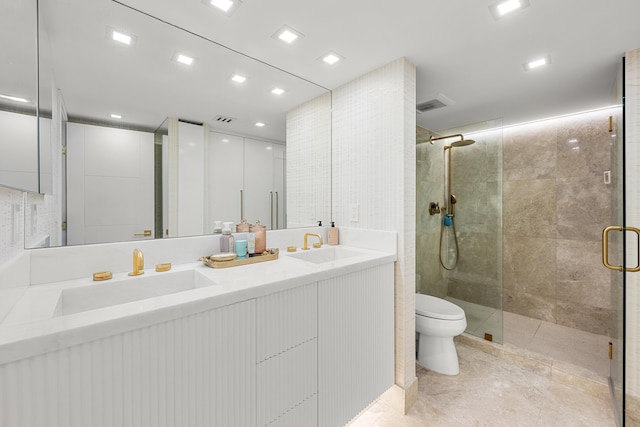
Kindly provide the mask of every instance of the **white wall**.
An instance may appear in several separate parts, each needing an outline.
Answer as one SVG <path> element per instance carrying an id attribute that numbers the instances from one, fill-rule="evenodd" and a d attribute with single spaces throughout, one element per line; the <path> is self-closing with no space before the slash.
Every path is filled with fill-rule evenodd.
<path id="1" fill-rule="evenodd" d="M 286 155 L 287 159 L 286 174 L 286 185 L 287 203 L 286 208 L 288 228 L 315 225 L 322 220 L 324 225 L 328 225 L 331 218 L 331 173 L 332 167 L 331 160 L 331 93 L 328 92 L 288 112 L 286 126 Z"/>
<path id="2" fill-rule="evenodd" d="M 417 385 L 415 371 L 415 218 L 416 116 L 415 111 L 416 99 L 415 66 L 402 57 L 334 90 L 332 94 L 332 177 L 333 219 L 338 227 L 345 226 L 364 229 L 398 231 L 398 258 L 395 275 L 395 382 L 404 392 L 415 394 L 401 397 L 403 404 L 410 406 L 417 395 Z M 357 221 L 353 221 L 351 215 L 352 207 L 357 207 L 358 213 Z"/>
<path id="3" fill-rule="evenodd" d="M 29 115 L 0 111 L 0 128 L 3 132 L 0 136 L 0 183 L 12 187 L 34 191 L 38 191 L 38 160 L 37 118 Z"/>

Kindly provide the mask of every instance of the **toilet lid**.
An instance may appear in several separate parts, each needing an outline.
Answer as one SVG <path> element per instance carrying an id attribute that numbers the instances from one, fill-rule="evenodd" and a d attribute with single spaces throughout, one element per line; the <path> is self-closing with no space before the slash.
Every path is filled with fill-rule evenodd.
<path id="1" fill-rule="evenodd" d="M 416 294 L 416 314 L 432 318 L 447 320 L 459 320 L 465 318 L 464 310 L 460 307 L 450 302 L 443 299 L 428 295 L 420 294 Z"/>

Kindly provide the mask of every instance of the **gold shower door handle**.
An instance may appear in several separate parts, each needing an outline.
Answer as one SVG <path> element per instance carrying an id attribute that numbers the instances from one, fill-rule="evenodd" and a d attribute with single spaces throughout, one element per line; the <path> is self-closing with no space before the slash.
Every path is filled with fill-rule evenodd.
<path id="1" fill-rule="evenodd" d="M 602 234 L 602 261 L 605 267 L 615 271 L 637 272 L 640 271 L 640 229 L 633 227 L 609 226 L 604 228 Z M 608 234 L 612 231 L 624 231 L 622 232 L 630 231 L 635 233 L 638 237 L 638 259 L 636 267 L 631 268 L 622 266 L 614 266 L 609 263 L 608 256 Z"/>
<path id="2" fill-rule="evenodd" d="M 135 233 L 134 236 L 139 236 L 150 237 L 152 232 L 151 230 L 144 230 L 143 233 Z"/>

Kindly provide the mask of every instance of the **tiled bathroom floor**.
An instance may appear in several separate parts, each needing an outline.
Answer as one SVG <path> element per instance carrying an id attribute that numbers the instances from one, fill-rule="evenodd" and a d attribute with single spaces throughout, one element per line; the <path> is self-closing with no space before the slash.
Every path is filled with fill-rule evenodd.
<path id="1" fill-rule="evenodd" d="M 567 385 L 567 381 L 560 381 L 553 374 L 514 363 L 507 358 L 494 356 L 480 349 L 468 338 L 456 342 L 460 363 L 460 374 L 456 376 L 441 375 L 417 366 L 419 389 L 418 399 L 407 415 L 402 415 L 380 399 L 351 423 L 349 427 L 417 427 L 480 426 L 495 427 L 504 426 L 561 427 L 578 426 L 616 426 L 607 388 L 603 386 L 593 387 L 587 391 Z"/>

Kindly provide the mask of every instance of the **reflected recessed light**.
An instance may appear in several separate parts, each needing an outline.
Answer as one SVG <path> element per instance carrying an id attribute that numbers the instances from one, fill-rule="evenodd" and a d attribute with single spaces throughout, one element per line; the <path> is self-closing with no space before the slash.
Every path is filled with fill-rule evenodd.
<path id="1" fill-rule="evenodd" d="M 523 68 L 527 71 L 536 68 L 538 68 L 551 63 L 551 60 L 549 56 L 545 56 L 545 57 L 540 58 L 523 64 Z"/>
<path id="2" fill-rule="evenodd" d="M 224 138 L 223 140 L 222 138 L 222 142 L 226 142 L 224 143 L 229 142 L 229 139 Z"/>
<path id="3" fill-rule="evenodd" d="M 272 37 L 280 40 L 290 44 L 301 38 L 305 36 L 298 31 L 288 26 L 284 25 L 277 31 L 272 35 Z"/>
<path id="4" fill-rule="evenodd" d="M 240 5 L 242 3 L 241 0 L 202 0 L 203 3 L 213 7 L 217 10 L 224 13 L 228 16 L 231 16 Z"/>
<path id="5" fill-rule="evenodd" d="M 272 89 L 271 92 L 272 93 L 276 95 L 281 95 L 285 93 L 285 90 L 284 90 L 280 88 L 276 87 Z"/>
<path id="6" fill-rule="evenodd" d="M 117 29 L 107 26 L 106 33 L 107 38 L 111 40 L 116 42 L 121 45 L 132 46 L 135 44 L 137 37 L 129 32 Z"/>
<path id="7" fill-rule="evenodd" d="M 574 139 L 569 139 L 568 142 L 571 143 L 577 143 L 578 141 L 578 139 L 572 138 Z"/>
<path id="8" fill-rule="evenodd" d="M 183 54 L 178 54 L 175 56 L 175 60 L 180 63 L 187 65 L 192 65 L 194 58 L 191 57 Z"/>
<path id="9" fill-rule="evenodd" d="M 490 5 L 489 8 L 493 17 L 497 20 L 512 12 L 516 11 L 529 6 L 529 0 L 502 0 L 497 2 Z"/>
<path id="10" fill-rule="evenodd" d="M 319 58 L 318 59 L 330 65 L 332 65 L 340 61 L 341 60 L 345 58 L 335 52 L 331 51 L 324 55 Z"/>
<path id="11" fill-rule="evenodd" d="M 255 123 L 255 126 L 258 127 L 264 127 L 265 125 L 265 123 L 259 122 Z"/>
<path id="12" fill-rule="evenodd" d="M 110 117 L 114 119 L 122 119 L 122 115 L 118 114 L 116 114 L 112 113 L 111 115 L 110 113 Z"/>
<path id="13" fill-rule="evenodd" d="M 12 101 L 23 103 L 29 103 L 32 102 L 28 99 L 14 96 L 8 95 L 0 94 L 0 98 Z"/>
<path id="14" fill-rule="evenodd" d="M 243 83 L 245 82 L 247 78 L 241 75 L 237 74 L 236 74 L 231 77 L 231 80 L 237 83 Z"/>
<path id="15" fill-rule="evenodd" d="M 268 146 L 267 145 L 266 150 L 272 150 L 272 146 Z"/>

